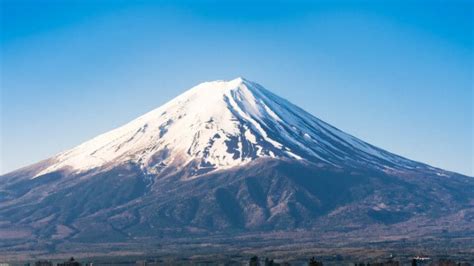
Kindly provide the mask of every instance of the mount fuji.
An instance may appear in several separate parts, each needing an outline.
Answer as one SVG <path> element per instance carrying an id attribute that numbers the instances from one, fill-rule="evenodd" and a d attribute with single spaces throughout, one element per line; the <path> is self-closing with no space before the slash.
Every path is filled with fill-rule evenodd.
<path id="1" fill-rule="evenodd" d="M 322 237 L 338 241 L 364 238 L 372 240 L 410 238 L 474 239 L 474 178 L 440 169 L 399 156 L 364 142 L 324 122 L 258 84 L 241 78 L 228 81 L 216 81 L 199 84 L 160 107 L 126 124 L 43 161 L 1 176 L 0 189 L 0 251 L 39 250 L 59 251 L 67 243 L 138 243 L 145 241 L 203 238 L 211 239 L 215 236 L 240 237 L 251 235 L 263 236 L 279 232 L 291 239 L 299 237 L 295 232 L 317 233 Z"/>

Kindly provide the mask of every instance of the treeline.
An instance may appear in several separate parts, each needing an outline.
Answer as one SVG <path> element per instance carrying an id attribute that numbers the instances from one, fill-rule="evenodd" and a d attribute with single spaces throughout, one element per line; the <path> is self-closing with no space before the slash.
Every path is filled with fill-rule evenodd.
<path id="1" fill-rule="evenodd" d="M 254 256 L 250 258 L 249 262 L 249 266 L 288 266 L 292 265 L 288 262 L 276 263 L 273 259 L 265 258 L 262 263 L 259 258 L 256 256 Z M 322 262 L 317 260 L 313 257 L 308 261 L 308 266 L 323 266 L 323 264 Z"/>
<path id="2" fill-rule="evenodd" d="M 412 259 L 411 261 L 411 265 L 414 266 L 426 265 L 427 266 L 471 266 L 471 264 L 467 262 L 456 262 L 452 260 L 446 259 L 442 259 L 435 261 L 430 262 L 426 260 Z M 288 266 L 292 265 L 288 262 L 284 262 L 278 263 L 272 259 L 266 258 L 264 260 L 260 260 L 257 256 L 252 256 L 249 261 L 249 266 Z M 402 265 L 400 262 L 392 259 L 390 259 L 384 262 L 357 262 L 352 265 L 356 266 L 398 266 Z M 324 266 L 323 262 L 312 257 L 308 261 L 308 266 Z"/>
<path id="3" fill-rule="evenodd" d="M 430 258 L 417 259 L 418 257 L 411 260 L 411 266 L 418 266 L 471 266 L 471 264 L 467 262 L 458 262 L 448 259 L 440 259 L 432 262 Z M 290 262 L 276 262 L 272 259 L 269 258 L 261 259 L 257 256 L 254 256 L 249 259 L 248 264 L 250 266 L 290 266 Z M 73 258 L 70 259 L 61 263 L 57 263 L 55 264 L 47 260 L 36 261 L 33 265 L 36 266 L 94 266 L 93 262 L 84 263 L 78 262 Z M 403 264 L 395 259 L 388 259 L 383 262 L 356 262 L 351 265 L 356 266 L 394 266 L 407 265 L 406 260 Z M 135 266 L 148 266 L 169 265 L 169 263 L 154 261 L 140 260 L 142 261 L 136 261 Z M 313 257 L 307 260 L 307 266 L 324 266 L 323 261 Z M 33 266 L 26 262 L 25 266 Z M 349 263 L 344 263 L 344 265 L 350 265 Z M 6 263 L 1 265 L 10 265 Z M 300 263 L 297 265 L 301 265 L 301 261 Z"/>

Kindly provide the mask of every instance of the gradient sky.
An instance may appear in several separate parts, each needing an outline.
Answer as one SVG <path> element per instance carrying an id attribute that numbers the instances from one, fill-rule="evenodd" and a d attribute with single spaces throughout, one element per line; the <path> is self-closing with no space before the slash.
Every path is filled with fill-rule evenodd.
<path id="1" fill-rule="evenodd" d="M 1 163 L 0 172 L 4 173 L 48 157 L 125 123 L 146 112 L 157 107 L 198 83 L 209 80 L 230 79 L 240 76 L 253 80 L 335 126 L 370 143 L 406 157 L 465 174 L 474 175 L 473 92 L 473 35 L 474 7 L 472 1 L 183 1 L 1 0 L 1 26 L 0 31 L 1 55 Z"/>

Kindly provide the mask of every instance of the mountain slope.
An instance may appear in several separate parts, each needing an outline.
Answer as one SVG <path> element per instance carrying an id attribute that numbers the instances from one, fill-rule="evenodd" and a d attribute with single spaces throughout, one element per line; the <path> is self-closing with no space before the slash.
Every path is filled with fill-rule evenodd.
<path id="1" fill-rule="evenodd" d="M 253 82 L 238 78 L 231 81 L 219 81 L 202 83 L 160 107 L 118 128 L 44 161 L 2 176 L 0 182 L 0 237 L 8 247 L 35 248 L 65 242 L 109 242 L 196 236 L 208 236 L 218 233 L 238 235 L 242 233 L 299 230 L 330 232 L 354 232 L 361 236 L 381 233 L 449 237 L 460 234 L 464 237 L 474 235 L 474 178 L 442 170 L 398 156 L 364 142 L 331 126 Z"/>

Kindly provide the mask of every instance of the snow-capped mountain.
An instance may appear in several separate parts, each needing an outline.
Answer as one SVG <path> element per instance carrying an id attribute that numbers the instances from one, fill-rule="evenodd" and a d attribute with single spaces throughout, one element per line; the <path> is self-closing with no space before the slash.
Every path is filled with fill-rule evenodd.
<path id="1" fill-rule="evenodd" d="M 68 169 L 73 172 L 82 172 L 97 168 L 109 168 L 125 162 L 133 162 L 149 173 L 157 174 L 167 167 L 180 168 L 192 164 L 195 174 L 241 166 L 257 158 L 287 158 L 331 165 L 336 167 L 366 165 L 383 169 L 411 169 L 417 165 L 410 161 L 375 147 L 349 135 L 327 124 L 287 101 L 273 94 L 259 85 L 241 78 L 228 81 L 205 82 L 194 87 L 162 106 L 138 118 L 123 126 L 108 132 L 54 157 L 51 164 L 37 173 L 35 177 L 61 169 Z"/>
<path id="2" fill-rule="evenodd" d="M 474 237 L 474 179 L 403 158 L 358 139 L 322 121 L 293 104 L 277 96 L 256 83 L 240 78 L 229 81 L 216 81 L 199 84 L 162 106 L 120 127 L 43 161 L 2 176 L 0 180 L 0 242 L 9 250 L 58 249 L 78 243 L 154 241 L 163 237 L 171 239 L 196 236 L 212 238 L 215 234 L 237 237 L 250 232 L 263 235 L 274 230 L 318 232 L 321 237 L 332 232 L 344 232 L 355 237 L 378 239 L 382 236 L 451 237 Z"/>

